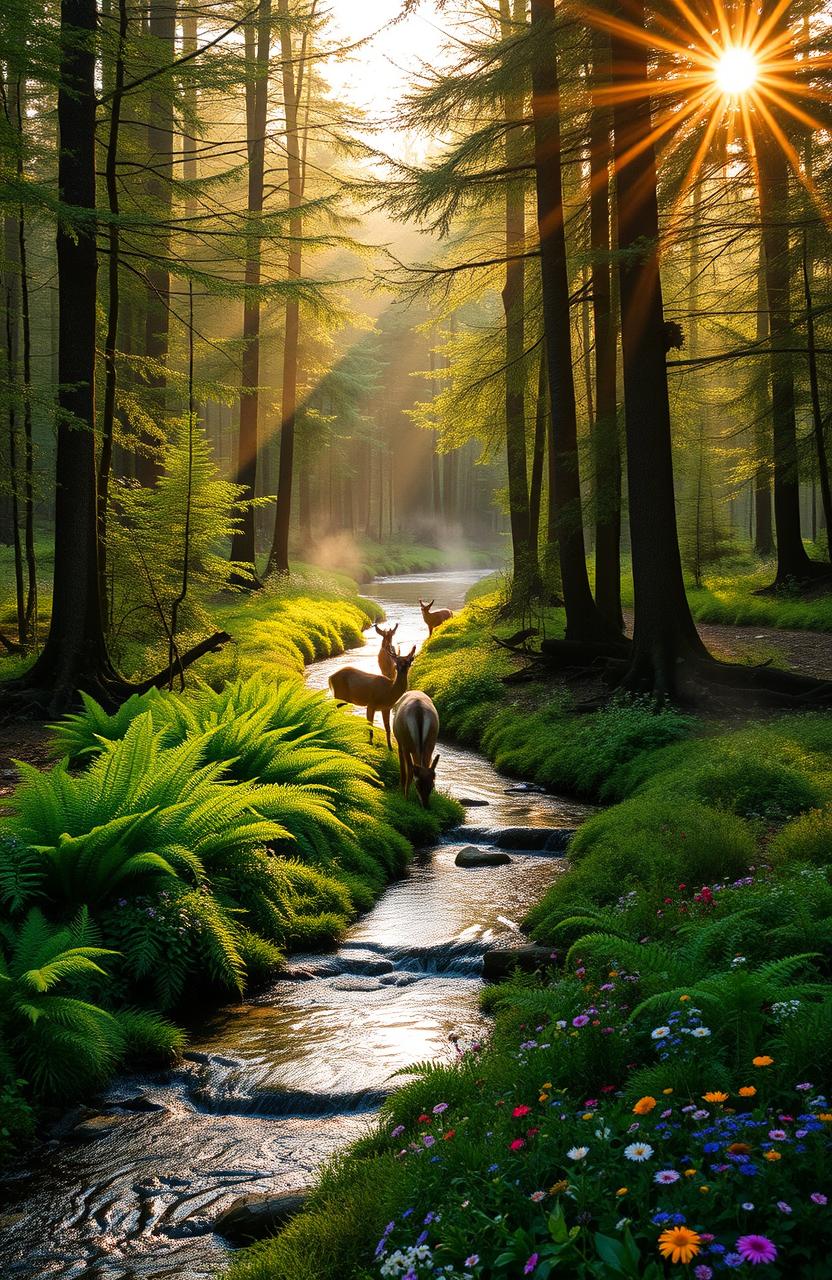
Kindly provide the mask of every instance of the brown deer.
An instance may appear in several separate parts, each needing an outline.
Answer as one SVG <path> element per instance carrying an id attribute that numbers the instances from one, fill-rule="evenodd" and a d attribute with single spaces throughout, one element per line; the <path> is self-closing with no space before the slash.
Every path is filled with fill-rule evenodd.
<path id="1" fill-rule="evenodd" d="M 431 635 L 438 626 L 452 618 L 454 615 L 452 610 L 444 608 L 433 611 L 432 609 L 435 599 L 426 604 L 420 597 L 419 602 L 423 618 Z"/>
<path id="2" fill-rule="evenodd" d="M 398 623 L 391 628 L 385 629 L 374 624 L 375 630 L 381 638 L 382 642 L 378 657 L 378 664 L 382 674 L 390 678 L 395 678 L 395 665 L 394 660 L 395 652 L 393 646 L 392 639 L 398 628 Z"/>
<path id="3" fill-rule="evenodd" d="M 415 783 L 416 792 L 423 808 L 427 808 L 435 784 L 436 768 L 440 758 L 438 754 L 431 759 L 439 733 L 439 718 L 437 710 L 431 699 L 423 692 L 414 690 L 404 694 L 396 705 L 393 720 L 393 730 L 398 745 L 401 785 L 407 799 L 411 782 Z"/>
<path id="4" fill-rule="evenodd" d="M 408 655 L 393 654 L 393 660 L 396 670 L 395 678 L 372 674 L 355 667 L 348 666 L 340 668 L 329 679 L 329 686 L 337 701 L 367 708 L 366 716 L 370 727 L 370 742 L 373 742 L 375 713 L 381 711 L 388 747 L 392 749 L 390 726 L 390 710 L 407 689 L 409 672 L 415 657 L 416 649 L 415 644 Z"/>

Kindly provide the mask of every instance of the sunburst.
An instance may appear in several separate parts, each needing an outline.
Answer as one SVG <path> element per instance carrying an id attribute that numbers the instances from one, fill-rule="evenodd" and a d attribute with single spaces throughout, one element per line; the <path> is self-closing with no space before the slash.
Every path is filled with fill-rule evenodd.
<path id="1" fill-rule="evenodd" d="M 771 0 L 770 4 L 723 0 L 670 0 L 670 12 L 656 14 L 648 31 L 628 21 L 626 16 L 612 15 L 591 4 L 582 9 L 587 21 L 625 43 L 643 45 L 656 61 L 656 70 L 648 82 L 620 77 L 614 85 L 596 90 L 596 98 L 609 103 L 648 96 L 654 101 L 653 131 L 640 145 L 660 144 L 665 156 L 700 135 L 695 154 L 673 207 L 675 212 L 697 178 L 708 153 L 722 133 L 730 144 L 742 139 L 756 172 L 755 152 L 763 137 L 779 145 L 797 179 L 807 189 L 826 222 L 832 219 L 788 132 L 797 125 L 805 132 L 830 128 L 811 111 L 814 103 L 829 102 L 829 85 L 817 83 L 819 74 L 832 68 L 832 57 L 818 49 L 820 33 L 804 20 L 804 6 L 795 0 Z M 625 164 L 639 150 L 621 158 Z"/>

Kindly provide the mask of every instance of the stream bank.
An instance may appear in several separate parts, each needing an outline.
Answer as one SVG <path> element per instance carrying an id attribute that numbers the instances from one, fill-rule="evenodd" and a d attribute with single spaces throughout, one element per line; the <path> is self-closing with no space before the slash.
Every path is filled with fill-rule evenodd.
<path id="1" fill-rule="evenodd" d="M 4 1280 L 33 1280 L 42 1276 L 104 1280 L 203 1280 L 216 1274 L 228 1257 L 227 1244 L 212 1229 L 216 1217 L 241 1194 L 295 1189 L 310 1182 L 321 1162 L 366 1131 L 395 1071 L 423 1058 L 454 1057 L 456 1045 L 480 1036 L 483 1024 L 477 1006 L 484 951 L 513 941 L 519 921 L 557 876 L 563 860 L 542 851 L 513 850 L 508 864 L 468 870 L 455 866 L 456 853 L 475 835 L 463 826 L 425 854 L 352 929 L 335 953 L 297 957 L 275 984 L 256 998 L 222 1011 L 199 1031 L 183 1065 L 162 1075 L 122 1077 L 101 1099 L 98 1116 L 82 1138 L 66 1124 L 30 1163 L 6 1178 L 0 1236 Z M 508 783 L 481 755 L 441 743 L 440 783 L 469 806 L 477 844 L 494 844 L 505 828 L 573 828 L 586 813 L 580 805 Z M 417 602 L 420 595 L 457 607 L 479 572 L 385 578 L 374 585 L 373 596 L 400 627 L 395 640 L 409 647 L 426 636 Z M 333 668 L 350 661 L 375 668 L 375 644 L 308 668 L 308 685 L 323 689 Z"/>

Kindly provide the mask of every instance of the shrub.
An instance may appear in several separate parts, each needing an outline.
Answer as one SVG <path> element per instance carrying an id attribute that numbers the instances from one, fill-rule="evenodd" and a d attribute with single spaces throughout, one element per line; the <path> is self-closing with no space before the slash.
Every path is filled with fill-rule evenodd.
<path id="1" fill-rule="evenodd" d="M 785 825 L 772 841 L 769 847 L 769 852 L 772 859 L 778 862 L 806 862 L 821 865 L 828 865 L 832 860 L 832 813 L 828 810 L 815 810 Z"/>

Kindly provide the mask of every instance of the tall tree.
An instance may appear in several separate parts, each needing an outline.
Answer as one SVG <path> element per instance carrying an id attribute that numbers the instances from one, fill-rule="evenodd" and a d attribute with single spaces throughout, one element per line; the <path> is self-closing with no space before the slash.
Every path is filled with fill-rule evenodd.
<path id="1" fill-rule="evenodd" d="M 556 513 L 562 591 L 566 616 L 566 639 L 576 641 L 598 641 L 614 637 L 617 630 L 599 612 L 592 597 L 586 563 L 577 438 L 577 416 L 571 346 L 570 298 L 562 187 L 560 113 L 554 0 L 531 0 L 532 89 L 535 167 L 545 341 L 551 402 L 551 429 L 554 446 L 553 489 L 550 494 Z"/>
<path id="2" fill-rule="evenodd" d="M 626 26 L 619 27 L 612 38 L 612 81 L 621 88 L 614 105 L 614 145 L 618 219 L 619 265 L 629 511 L 634 587 L 635 620 L 632 659 L 626 682 L 630 687 L 651 689 L 658 697 L 673 696 L 683 662 L 708 656 L 691 616 L 685 591 L 678 539 L 674 486 L 664 320 L 659 255 L 659 223 L 656 166 L 648 85 L 644 0 L 628 0 Z"/>

